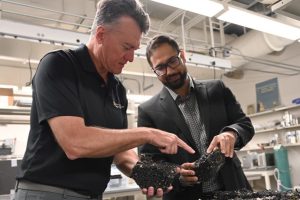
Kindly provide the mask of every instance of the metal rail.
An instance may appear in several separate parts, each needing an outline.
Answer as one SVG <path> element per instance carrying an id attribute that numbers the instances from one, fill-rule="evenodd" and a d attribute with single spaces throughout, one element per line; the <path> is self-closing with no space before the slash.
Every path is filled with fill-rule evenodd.
<path id="1" fill-rule="evenodd" d="M 56 13 L 57 13 L 61 14 L 75 17 L 82 18 L 90 20 L 92 20 L 94 19 L 83 15 L 79 15 L 71 13 L 60 11 L 49 9 L 37 6 L 35 6 L 27 4 L 17 2 L 13 1 L 5 0 L 0 0 L 0 2 L 9 3 L 9 4 L 13 4 L 26 7 L 32 8 L 40 10 L 45 11 Z"/>
<path id="2" fill-rule="evenodd" d="M 0 5 L 2 2 L 2 8 L 0 8 L 0 12 L 5 13 L 7 13 L 21 16 L 28 17 L 36 19 L 50 21 L 68 25 L 72 25 L 75 28 L 81 27 L 89 29 L 91 28 L 91 25 L 84 25 L 80 23 L 76 23 L 62 20 L 39 16 L 32 15 L 18 12 L 6 9 L 3 9 L 3 3 L 16 5 L 21 7 L 25 7 L 35 9 L 39 11 L 44 11 L 58 14 L 68 16 L 79 18 L 78 22 L 79 21 L 83 22 L 85 20 L 90 20 L 92 25 L 93 18 L 85 16 L 86 15 L 79 15 L 71 13 L 60 11 L 50 9 L 31 5 L 17 2 L 8 0 L 0 0 Z"/>

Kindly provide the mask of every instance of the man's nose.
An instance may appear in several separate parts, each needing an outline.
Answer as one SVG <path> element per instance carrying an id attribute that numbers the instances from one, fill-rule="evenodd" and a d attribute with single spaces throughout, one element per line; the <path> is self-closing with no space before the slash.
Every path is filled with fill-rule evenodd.
<path id="1" fill-rule="evenodd" d="M 172 74 L 175 69 L 174 69 L 168 65 L 167 67 L 166 65 L 166 74 Z"/>
<path id="2" fill-rule="evenodd" d="M 126 60 L 130 61 L 128 62 L 133 62 L 134 58 L 134 50 L 129 50 L 131 51 L 127 52 L 125 56 Z"/>

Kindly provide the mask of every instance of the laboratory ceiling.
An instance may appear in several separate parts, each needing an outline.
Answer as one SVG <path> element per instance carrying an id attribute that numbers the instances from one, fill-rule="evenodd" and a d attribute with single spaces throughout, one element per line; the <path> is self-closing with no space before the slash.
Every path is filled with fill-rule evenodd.
<path id="1" fill-rule="evenodd" d="M 141 0 L 151 19 L 151 27 L 149 33 L 142 40 L 142 47 L 153 36 L 159 34 L 168 34 L 175 38 L 187 51 L 189 56 L 201 55 L 210 56 L 214 55 L 218 58 L 232 61 L 232 70 L 212 65 L 198 65 L 194 62 L 189 63 L 189 70 L 196 79 L 209 79 L 222 77 L 224 74 L 230 76 L 229 71 L 242 70 L 260 70 L 266 73 L 276 73 L 290 75 L 299 73 L 300 69 L 295 61 L 299 55 L 300 49 L 299 42 L 286 42 L 282 44 L 276 40 L 271 40 L 272 48 L 263 46 L 261 49 L 267 48 L 259 54 L 255 52 L 255 42 L 259 42 L 258 33 L 248 36 L 253 30 L 240 26 L 221 21 L 216 18 L 209 18 L 201 15 L 165 5 L 149 0 Z M 32 67 L 36 67 L 39 59 L 47 52 L 56 49 L 73 47 L 83 42 L 88 37 L 90 28 L 92 24 L 97 1 L 95 0 L 0 0 L 0 22 L 6 26 L 0 28 L 9 30 L 4 33 L 0 31 L 0 66 L 28 67 L 29 62 Z M 228 0 L 222 1 L 240 8 L 256 12 L 263 15 L 274 17 L 280 17 L 300 27 L 300 0 Z M 128 64 L 124 71 L 131 76 L 153 76 L 152 72 L 148 66 L 141 49 L 141 54 L 137 55 L 136 62 Z M 264 69 L 258 69 L 252 64 L 258 61 L 259 65 L 265 65 Z M 249 49 L 239 50 L 238 46 L 247 46 L 248 44 L 253 45 Z M 74 37 L 82 38 L 72 42 L 68 40 Z M 242 62 L 235 62 L 239 56 Z"/>

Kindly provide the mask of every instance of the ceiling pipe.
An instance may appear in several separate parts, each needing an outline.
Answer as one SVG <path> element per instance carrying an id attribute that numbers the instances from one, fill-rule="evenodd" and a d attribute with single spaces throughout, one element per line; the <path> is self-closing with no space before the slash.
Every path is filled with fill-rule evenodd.
<path id="1" fill-rule="evenodd" d="M 211 44 L 211 48 L 214 49 L 215 47 L 214 33 L 213 29 L 212 20 L 213 19 L 209 18 L 209 26 L 210 34 Z M 215 51 L 212 51 L 212 55 L 210 56 L 215 57 L 216 56 L 215 53 Z"/>
<path id="2" fill-rule="evenodd" d="M 185 30 L 184 23 L 185 13 L 187 12 L 184 11 L 181 18 L 181 31 L 182 41 L 183 51 L 186 51 L 185 36 Z"/>
<path id="3" fill-rule="evenodd" d="M 80 18 L 90 20 L 91 22 L 95 19 L 94 18 L 83 15 L 80 15 L 72 13 L 65 12 L 51 9 L 41 7 L 28 4 L 24 3 L 14 2 L 16 1 L 5 0 L 1 0 L 1 2 L 9 4 L 13 4 L 18 6 L 28 8 L 35 9 L 39 11 L 43 11 L 50 12 L 58 14 L 66 15 L 68 16 Z M 32 15 L 30 16 L 34 17 L 36 16 Z"/>
<path id="4" fill-rule="evenodd" d="M 260 0 L 262 1 L 258 1 L 263 4 L 269 4 L 267 5 L 273 4 L 279 1 L 277 0 Z"/>

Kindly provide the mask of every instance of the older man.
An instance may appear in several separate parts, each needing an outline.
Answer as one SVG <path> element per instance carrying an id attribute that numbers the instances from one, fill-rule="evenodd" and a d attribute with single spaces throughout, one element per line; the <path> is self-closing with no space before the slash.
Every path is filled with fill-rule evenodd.
<path id="1" fill-rule="evenodd" d="M 139 48 L 142 34 L 147 32 L 149 28 L 149 19 L 138 0 L 101 0 L 98 5 L 90 39 L 86 45 L 82 45 L 75 50 L 56 51 L 48 54 L 41 60 L 33 81 L 33 100 L 31 114 L 31 126 L 26 150 L 20 172 L 17 177 L 16 192 L 16 200 L 31 200 L 90 199 L 102 199 L 102 194 L 105 189 L 110 178 L 110 164 L 114 161 L 121 171 L 128 175 L 138 160 L 137 155 L 130 149 L 146 143 L 156 146 L 162 153 L 173 154 L 177 152 L 178 146 L 192 153 L 194 152 L 189 146 L 175 135 L 167 132 L 151 128 L 143 128 L 127 129 L 127 118 L 126 113 L 127 105 L 126 92 L 124 87 L 114 74 L 120 74 L 127 62 L 132 62 L 134 58 L 134 51 Z M 156 191 L 151 187 L 143 191 L 151 196 L 156 192 L 159 197 L 163 192 L 160 188 Z"/>

